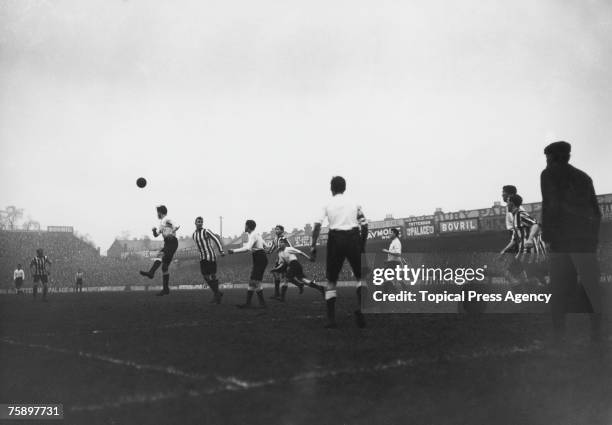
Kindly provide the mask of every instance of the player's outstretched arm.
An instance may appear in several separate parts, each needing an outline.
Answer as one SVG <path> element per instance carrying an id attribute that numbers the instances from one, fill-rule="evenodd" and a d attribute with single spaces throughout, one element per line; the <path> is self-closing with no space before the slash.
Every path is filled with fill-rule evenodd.
<path id="1" fill-rule="evenodd" d="M 227 251 L 231 254 L 248 252 L 251 251 L 253 246 L 255 242 L 255 239 L 249 236 L 249 240 L 248 241 L 243 247 Z"/>
<path id="2" fill-rule="evenodd" d="M 296 248 L 290 247 L 285 248 L 285 249 L 287 252 L 302 256 L 310 260 L 311 260 L 311 256 Z"/>
<path id="3" fill-rule="evenodd" d="M 209 236 L 209 238 L 210 236 L 217 247 L 217 248 L 221 256 L 224 256 L 225 254 L 223 247 L 221 242 L 214 233 L 211 232 L 207 229 L 206 231 Z"/>

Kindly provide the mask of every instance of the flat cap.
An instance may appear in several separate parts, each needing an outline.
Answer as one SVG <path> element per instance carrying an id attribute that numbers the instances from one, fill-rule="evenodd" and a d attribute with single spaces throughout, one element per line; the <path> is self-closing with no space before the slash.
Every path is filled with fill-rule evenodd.
<path id="1" fill-rule="evenodd" d="M 564 141 L 558 141 L 548 145 L 544 150 L 544 154 L 549 155 L 569 155 L 571 151 L 571 145 Z"/>

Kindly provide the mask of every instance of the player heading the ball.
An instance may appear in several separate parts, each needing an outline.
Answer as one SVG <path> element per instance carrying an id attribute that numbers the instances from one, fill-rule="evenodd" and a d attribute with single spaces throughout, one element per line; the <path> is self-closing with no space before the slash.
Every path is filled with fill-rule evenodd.
<path id="1" fill-rule="evenodd" d="M 153 279 L 156 271 L 162 265 L 163 281 L 163 288 L 156 296 L 163 296 L 169 294 L 169 266 L 178 247 L 178 241 L 176 237 L 176 232 L 180 226 L 176 225 L 167 215 L 168 211 L 165 205 L 156 206 L 157 215 L 160 222 L 159 227 L 153 227 L 152 232 L 154 237 L 162 236 L 164 241 L 163 247 L 159 251 L 149 271 L 140 271 L 140 275 Z"/>

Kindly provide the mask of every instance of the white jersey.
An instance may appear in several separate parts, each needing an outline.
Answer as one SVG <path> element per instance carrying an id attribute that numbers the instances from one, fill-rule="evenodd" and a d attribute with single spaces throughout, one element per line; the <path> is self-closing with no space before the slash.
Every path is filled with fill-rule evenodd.
<path id="1" fill-rule="evenodd" d="M 266 248 L 266 244 L 260 234 L 254 231 L 249 233 L 248 240 L 246 244 L 241 248 L 235 249 L 234 252 L 237 253 L 251 251 L 251 252 L 263 250 Z"/>
<path id="2" fill-rule="evenodd" d="M 160 220 L 160 223 L 158 229 L 158 233 L 162 235 L 165 238 L 171 236 L 176 236 L 176 232 L 180 226 L 176 225 L 176 223 L 172 220 L 166 216 Z"/>
<path id="3" fill-rule="evenodd" d="M 288 264 L 292 261 L 296 261 L 298 259 L 296 254 L 300 254 L 302 252 L 297 249 L 292 247 L 287 247 L 283 250 L 278 252 L 278 257 L 280 261 L 286 264 Z"/>
<path id="4" fill-rule="evenodd" d="M 396 255 L 391 255 L 392 253 L 395 254 L 401 254 L 402 250 L 402 246 L 400 241 L 399 238 L 394 238 L 394 239 L 391 243 L 388 249 L 389 253 L 387 257 L 387 261 L 399 261 L 401 257 L 400 257 Z"/>
<path id="5" fill-rule="evenodd" d="M 326 218 L 328 219 L 330 230 L 350 230 L 366 224 L 367 222 L 360 206 L 347 198 L 342 194 L 335 194 L 328 204 L 324 207 L 320 218 L 314 221 L 317 223 L 323 224 Z"/>
<path id="6" fill-rule="evenodd" d="M 14 280 L 15 280 L 19 278 L 23 279 L 25 278 L 25 274 L 23 269 L 16 269 L 14 272 Z"/>

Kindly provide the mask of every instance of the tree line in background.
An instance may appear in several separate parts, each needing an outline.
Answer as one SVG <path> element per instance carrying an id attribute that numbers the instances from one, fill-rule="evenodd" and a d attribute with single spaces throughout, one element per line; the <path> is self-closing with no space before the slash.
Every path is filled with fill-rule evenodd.
<path id="1" fill-rule="evenodd" d="M 0 230 L 24 230 L 28 231 L 33 230 L 40 230 L 40 223 L 37 221 L 29 217 L 20 224 L 24 214 L 24 209 L 13 205 L 7 206 L 4 210 L 0 210 Z"/>
<path id="2" fill-rule="evenodd" d="M 13 231 L 21 230 L 26 231 L 40 231 L 41 227 L 40 222 L 37 221 L 28 216 L 27 219 L 23 220 L 24 214 L 24 209 L 13 205 L 11 205 L 0 211 L 0 230 Z M 96 246 L 89 234 L 81 234 L 75 231 L 74 235 L 83 241 L 94 247 Z"/>

